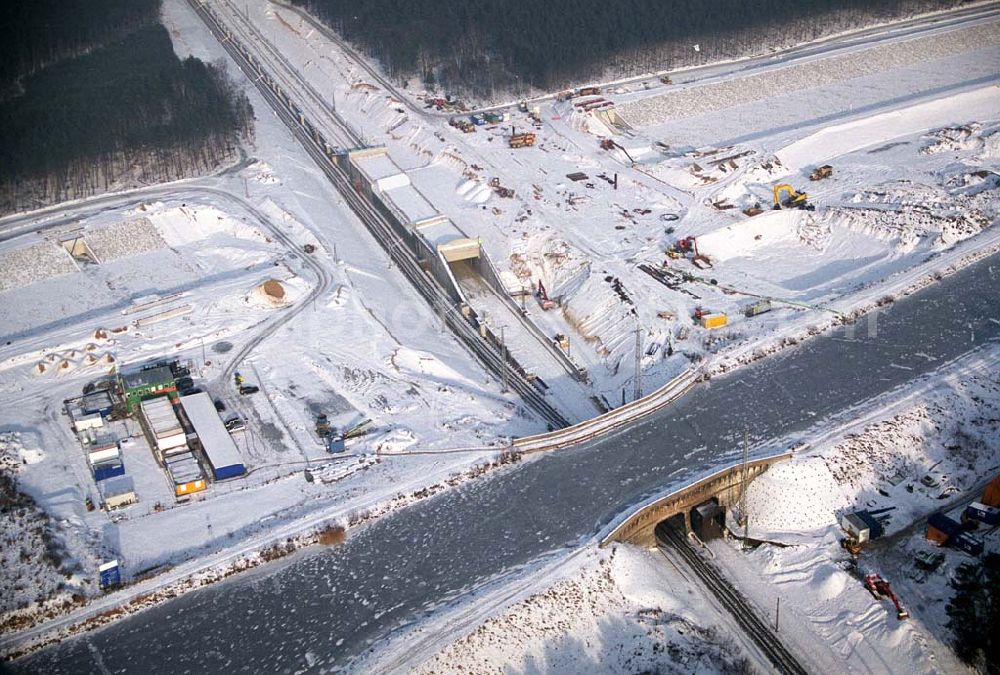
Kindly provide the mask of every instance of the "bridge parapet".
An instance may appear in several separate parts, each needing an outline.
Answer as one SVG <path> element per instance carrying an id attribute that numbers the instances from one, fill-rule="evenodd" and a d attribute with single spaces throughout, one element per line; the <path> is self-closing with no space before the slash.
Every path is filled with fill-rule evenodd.
<path id="1" fill-rule="evenodd" d="M 600 546 L 604 547 L 613 542 L 627 542 L 646 547 L 656 546 L 654 530 L 657 524 L 673 516 L 683 513 L 686 529 L 691 530 L 689 510 L 714 497 L 723 506 L 729 506 L 739 499 L 743 465 L 741 461 L 661 497 L 637 509 L 602 540 Z M 748 477 L 750 481 L 767 470 L 773 464 L 791 458 L 791 452 L 748 462 Z"/>

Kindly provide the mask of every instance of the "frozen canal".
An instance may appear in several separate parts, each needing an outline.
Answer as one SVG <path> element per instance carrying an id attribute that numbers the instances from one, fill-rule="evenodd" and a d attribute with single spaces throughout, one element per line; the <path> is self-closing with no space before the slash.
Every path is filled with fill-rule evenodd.
<path id="1" fill-rule="evenodd" d="M 419 504 L 350 535 L 346 544 L 334 550 L 313 550 L 266 570 L 195 592 L 99 631 L 48 649 L 13 666 L 35 672 L 290 672 L 348 667 L 352 657 L 373 645 L 391 629 L 412 621 L 494 577 L 558 549 L 577 546 L 644 495 L 738 456 L 742 429 L 748 425 L 755 438 L 776 437 L 808 426 L 824 417 L 905 382 L 988 341 L 1000 340 L 1000 260 L 995 256 L 895 305 L 880 315 L 874 337 L 860 326 L 854 339 L 840 332 L 813 340 L 691 391 L 680 403 L 629 431 L 583 447 L 561 451 Z"/>

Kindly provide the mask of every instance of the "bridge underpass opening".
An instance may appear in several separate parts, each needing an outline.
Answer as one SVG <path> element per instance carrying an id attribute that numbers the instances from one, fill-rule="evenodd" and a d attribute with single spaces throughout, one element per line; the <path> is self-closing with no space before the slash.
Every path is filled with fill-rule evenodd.
<path id="1" fill-rule="evenodd" d="M 725 507 L 720 505 L 718 498 L 713 497 L 692 508 L 689 514 L 691 530 L 703 541 L 722 537 L 725 531 L 725 520 L 726 512 Z"/>

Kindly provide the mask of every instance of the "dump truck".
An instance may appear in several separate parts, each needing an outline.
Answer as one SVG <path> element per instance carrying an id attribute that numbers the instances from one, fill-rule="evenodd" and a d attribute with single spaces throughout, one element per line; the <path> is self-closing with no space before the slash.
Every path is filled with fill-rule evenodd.
<path id="1" fill-rule="evenodd" d="M 536 138 L 535 134 L 530 132 L 513 134 L 509 139 L 509 148 L 518 148 L 534 146 Z"/>
<path id="2" fill-rule="evenodd" d="M 818 167 L 812 171 L 809 177 L 811 181 L 818 181 L 831 176 L 833 172 L 833 167 L 830 165 L 825 165 Z"/>

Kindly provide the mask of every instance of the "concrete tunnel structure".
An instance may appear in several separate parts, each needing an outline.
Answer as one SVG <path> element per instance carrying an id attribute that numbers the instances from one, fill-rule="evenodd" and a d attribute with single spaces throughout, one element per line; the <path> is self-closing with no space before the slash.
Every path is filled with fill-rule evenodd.
<path id="1" fill-rule="evenodd" d="M 718 523 L 721 515 L 723 528 L 725 511 L 740 500 L 744 464 L 740 462 L 725 468 L 638 508 L 601 541 L 601 548 L 612 542 L 626 542 L 649 548 L 656 547 L 655 529 L 661 522 L 673 520 L 678 526 L 682 523 L 685 532 L 692 532 L 692 514 L 695 521 L 702 520 L 704 524 L 711 526 L 707 521 Z M 747 463 L 748 484 L 774 464 L 791 458 L 791 452 L 751 461 Z M 706 505 L 717 507 L 704 509 L 700 512 L 695 511 L 700 507 Z"/>

